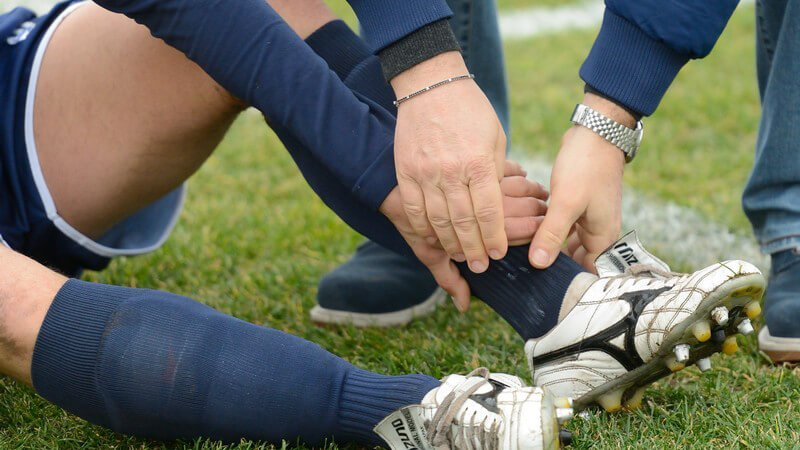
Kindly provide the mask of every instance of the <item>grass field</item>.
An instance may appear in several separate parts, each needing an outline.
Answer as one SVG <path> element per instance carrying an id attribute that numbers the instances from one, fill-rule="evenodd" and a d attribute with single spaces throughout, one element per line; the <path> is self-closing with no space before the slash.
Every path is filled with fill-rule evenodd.
<path id="1" fill-rule="evenodd" d="M 365 368 L 388 374 L 419 372 L 438 376 L 484 366 L 528 377 L 519 337 L 490 310 L 479 303 L 463 317 L 449 306 L 402 329 L 378 330 L 314 327 L 308 319 L 319 278 L 349 256 L 361 239 L 328 211 L 305 184 L 287 154 L 256 114 L 246 114 L 236 123 L 220 149 L 191 181 L 189 199 L 175 233 L 162 250 L 144 257 L 118 259 L 105 272 L 86 274 L 86 280 L 129 286 L 160 289 L 190 296 L 239 318 L 302 336 Z M 711 58 L 691 65 L 683 72 L 657 114 L 647 122 L 645 146 L 626 176 L 630 185 L 657 198 L 672 201 L 698 210 L 745 233 L 748 226 L 739 208 L 739 196 L 751 162 L 759 110 L 754 75 L 752 6 L 739 9 Z M 692 367 L 649 388 L 644 407 L 636 413 L 611 415 L 595 411 L 569 425 L 575 432 L 574 448 L 790 448 L 800 446 L 800 371 L 767 366 L 756 350 L 754 337 L 740 338 L 741 352 L 732 358 L 713 358 L 715 370 L 702 374 Z M 587 30 L 511 43 L 506 48 L 512 97 L 514 148 L 530 155 L 553 157 L 581 88 L 576 72 L 596 32 Z M 7 380 L 0 380 L 0 448 L 149 448 L 246 449 L 275 447 L 249 442 L 228 446 L 206 441 L 159 443 L 118 435 L 84 422 L 37 397 L 28 389 Z M 520 6 L 524 2 L 507 0 L 504 5 Z M 277 448 L 302 448 L 289 443 Z"/>

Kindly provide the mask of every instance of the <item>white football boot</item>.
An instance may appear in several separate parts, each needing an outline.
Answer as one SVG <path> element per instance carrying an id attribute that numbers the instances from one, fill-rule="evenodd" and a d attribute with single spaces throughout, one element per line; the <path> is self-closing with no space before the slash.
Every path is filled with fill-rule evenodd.
<path id="1" fill-rule="evenodd" d="M 560 425 L 572 417 L 571 399 L 556 399 L 549 393 L 539 387 L 527 387 L 518 377 L 505 374 L 490 374 L 487 369 L 478 369 L 466 376 L 452 375 L 444 378 L 441 385 L 428 393 L 419 405 L 412 405 L 396 410 L 377 425 L 374 430 L 386 443 L 391 450 L 531 450 L 559 448 L 562 442 L 568 445 L 570 437 L 568 430 L 560 430 Z"/>
<path id="2" fill-rule="evenodd" d="M 690 274 L 671 273 L 669 267 L 644 249 L 632 231 L 604 252 L 595 262 L 599 277 L 589 274 L 580 274 L 566 294 L 560 322 L 545 335 L 527 342 L 525 348 L 534 384 L 552 391 L 555 396 L 573 397 L 575 410 L 580 410 L 595 402 L 611 413 L 622 408 L 633 409 L 640 407 L 645 387 L 654 381 L 695 362 L 703 372 L 710 368 L 709 356 L 720 351 L 730 355 L 737 350 L 736 333 L 749 334 L 754 330 L 750 321 L 761 313 L 760 301 L 765 282 L 761 273 L 755 266 L 743 261 L 724 261 Z"/>

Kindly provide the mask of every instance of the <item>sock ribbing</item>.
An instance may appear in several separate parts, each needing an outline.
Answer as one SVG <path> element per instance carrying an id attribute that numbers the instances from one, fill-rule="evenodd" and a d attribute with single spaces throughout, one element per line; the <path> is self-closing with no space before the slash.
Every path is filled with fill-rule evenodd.
<path id="1" fill-rule="evenodd" d="M 120 303 L 132 294 L 130 289 L 82 282 L 77 280 L 69 280 L 56 295 L 42 325 L 34 348 L 31 373 L 34 387 L 38 393 L 57 405 L 73 405 L 71 412 L 94 423 L 106 423 L 105 401 L 96 389 L 95 376 L 97 356 L 100 351 L 101 339 L 112 316 Z"/>
<path id="2" fill-rule="evenodd" d="M 419 375 L 389 376 L 376 374 L 355 368 L 348 373 L 343 386 L 339 408 L 339 426 L 345 437 L 358 442 L 362 442 L 378 445 L 384 445 L 383 441 L 373 432 L 373 428 L 388 415 L 401 407 L 413 404 L 418 404 L 428 392 L 442 384 L 437 380 L 429 376 Z"/>
<path id="3" fill-rule="evenodd" d="M 584 272 L 583 268 L 570 258 L 561 253 L 550 268 L 541 271 L 531 266 L 528 259 L 528 246 L 510 247 L 506 256 L 502 260 L 490 262 L 489 267 L 483 274 L 471 273 L 466 263 L 459 263 L 458 267 L 470 286 L 473 294 L 491 307 L 508 322 L 519 334 L 525 340 L 542 336 L 557 324 L 562 301 L 572 280 L 580 273 Z"/>

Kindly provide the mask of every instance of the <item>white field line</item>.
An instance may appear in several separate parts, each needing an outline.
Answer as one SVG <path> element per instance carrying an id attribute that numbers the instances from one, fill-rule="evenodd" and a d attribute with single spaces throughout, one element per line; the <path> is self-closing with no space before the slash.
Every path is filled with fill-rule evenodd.
<path id="1" fill-rule="evenodd" d="M 654 198 L 626 186 L 623 198 L 623 232 L 635 229 L 646 248 L 671 263 L 675 268 L 682 267 L 693 269 L 698 269 L 717 262 L 729 259 L 740 259 L 753 263 L 766 273 L 769 267 L 769 261 L 760 251 L 752 235 L 732 232 L 727 226 L 710 220 L 692 209 Z M 528 171 L 528 178 L 549 186 L 551 163 L 542 159 L 530 158 L 518 158 L 511 157 L 516 160 Z"/>
<path id="2" fill-rule="evenodd" d="M 499 14 L 499 23 L 502 37 L 506 40 L 518 40 L 542 35 L 562 32 L 572 29 L 580 29 L 596 27 L 601 22 L 604 11 L 603 1 L 595 0 L 593 1 L 548 8 L 536 7 L 517 10 Z"/>

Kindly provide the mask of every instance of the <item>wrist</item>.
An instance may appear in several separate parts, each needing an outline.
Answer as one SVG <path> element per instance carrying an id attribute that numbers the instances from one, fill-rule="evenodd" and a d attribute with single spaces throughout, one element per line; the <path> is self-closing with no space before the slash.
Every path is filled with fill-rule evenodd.
<path id="1" fill-rule="evenodd" d="M 598 112 L 627 127 L 635 130 L 637 123 L 637 119 L 629 112 L 626 109 L 612 101 L 591 92 L 586 92 L 582 103 L 588 106 Z"/>
<path id="2" fill-rule="evenodd" d="M 450 51 L 433 57 L 402 72 L 392 79 L 390 83 L 398 99 L 426 87 L 454 76 L 465 75 L 468 71 L 460 52 Z"/>

